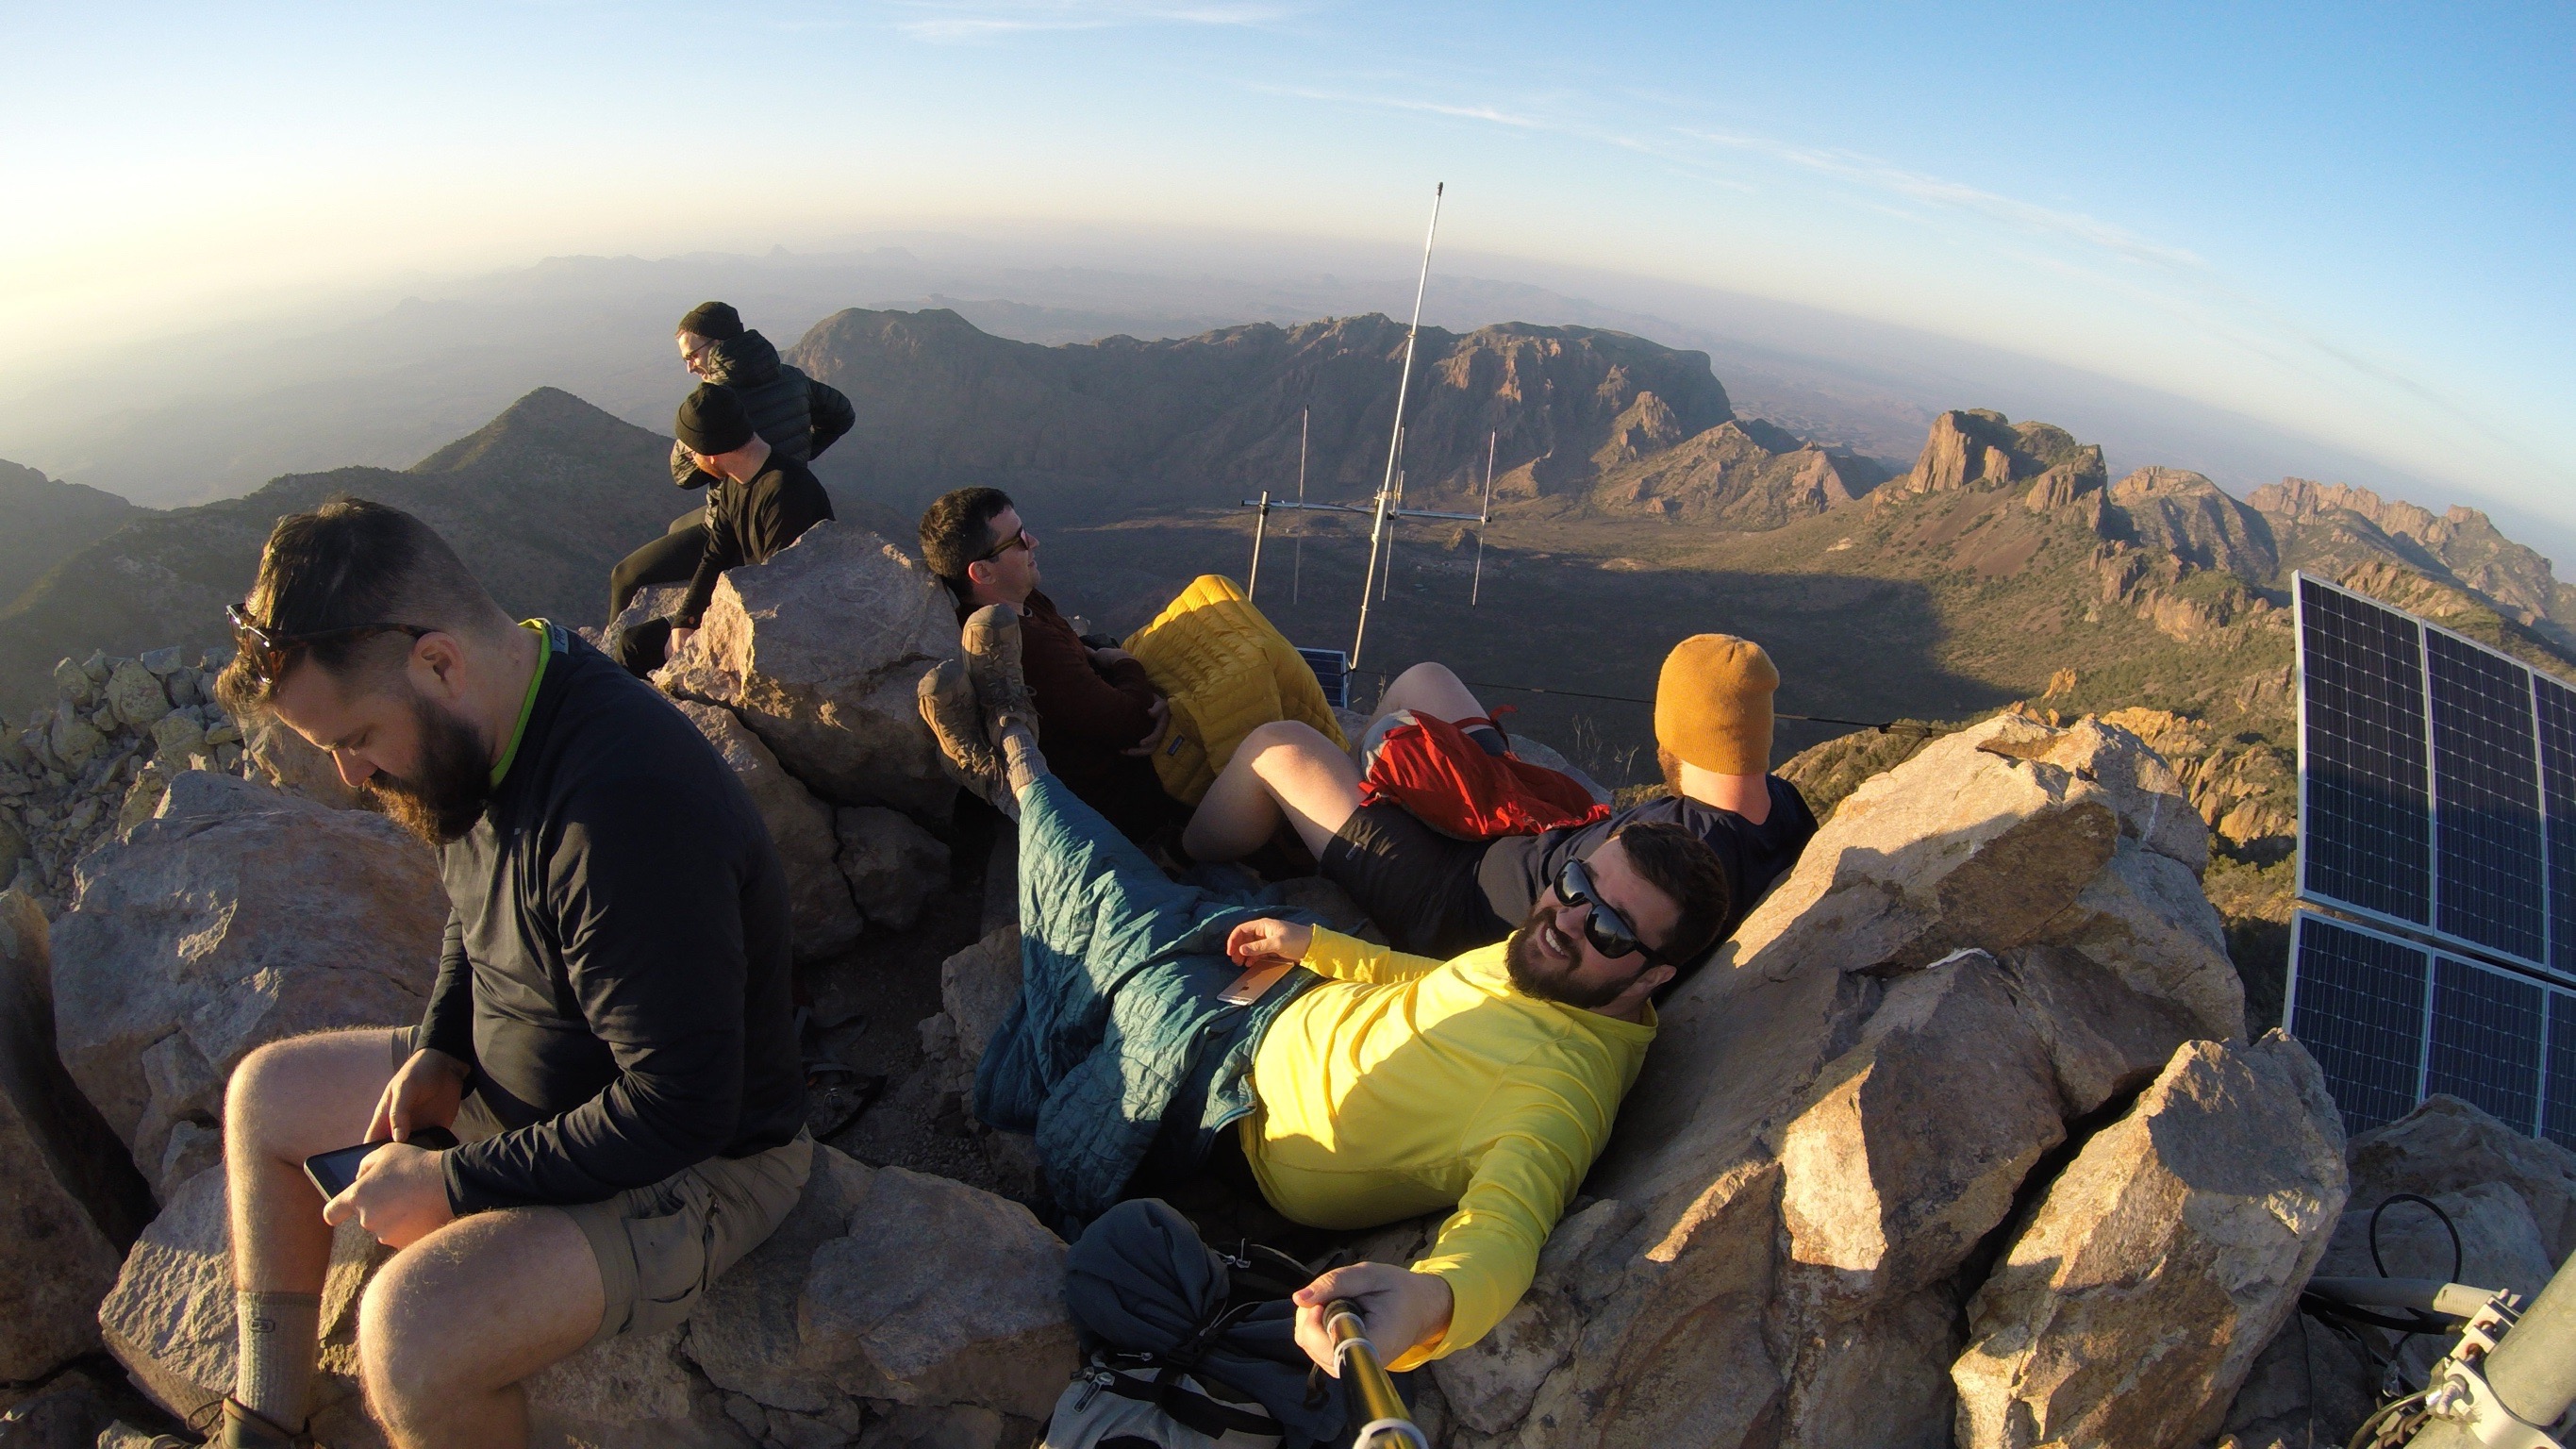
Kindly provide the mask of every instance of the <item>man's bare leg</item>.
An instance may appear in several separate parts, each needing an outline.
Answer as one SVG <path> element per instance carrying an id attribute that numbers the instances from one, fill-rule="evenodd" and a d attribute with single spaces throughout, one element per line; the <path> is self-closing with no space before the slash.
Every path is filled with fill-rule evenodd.
<path id="1" fill-rule="evenodd" d="M 1247 735 L 1196 810 L 1183 836 L 1184 849 L 1196 860 L 1211 861 L 1238 860 L 1269 841 L 1283 817 L 1317 858 L 1359 806 L 1359 772 L 1351 758 L 1309 725 L 1278 720 L 1261 726 Z"/>
<path id="2" fill-rule="evenodd" d="M 358 1343 L 369 1408 L 399 1449 L 466 1446 L 518 1449 L 530 1436 L 521 1381 L 582 1348 L 597 1330 L 604 1310 L 604 1288 L 589 1241 L 569 1215 L 547 1207 L 485 1212 L 450 1223 L 399 1253 L 372 1281 L 361 1307 Z"/>
<path id="3" fill-rule="evenodd" d="M 319 1306 L 331 1252 L 332 1230 L 322 1219 L 323 1199 L 302 1170 L 305 1157 L 360 1142 L 391 1074 L 392 1029 L 329 1032 L 271 1043 L 246 1056 L 228 1082 L 226 1098 L 226 1161 L 239 1345 L 232 1396 L 258 1416 L 290 1433 L 301 1428 L 309 1409 L 310 1387 L 317 1359 Z"/>
<path id="4" fill-rule="evenodd" d="M 1435 662 L 1423 662 L 1408 669 L 1388 683 L 1370 723 L 1399 710 L 1408 709 L 1446 721 L 1488 717 L 1486 709 L 1448 666 Z"/>

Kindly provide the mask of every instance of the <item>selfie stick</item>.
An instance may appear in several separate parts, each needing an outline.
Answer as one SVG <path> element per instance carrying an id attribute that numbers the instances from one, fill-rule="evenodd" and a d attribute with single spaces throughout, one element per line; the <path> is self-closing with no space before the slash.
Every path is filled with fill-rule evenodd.
<path id="1" fill-rule="evenodd" d="M 1425 1438 L 1413 1421 L 1380 1360 L 1374 1345 L 1363 1334 L 1364 1325 L 1355 1305 L 1348 1299 L 1336 1299 L 1327 1306 L 1325 1325 L 1334 1345 L 1338 1375 L 1349 1385 L 1370 1419 L 1353 1438 L 1353 1449 L 1379 1449 L 1383 1446 L 1411 1445 L 1411 1449 L 1430 1449 Z"/>

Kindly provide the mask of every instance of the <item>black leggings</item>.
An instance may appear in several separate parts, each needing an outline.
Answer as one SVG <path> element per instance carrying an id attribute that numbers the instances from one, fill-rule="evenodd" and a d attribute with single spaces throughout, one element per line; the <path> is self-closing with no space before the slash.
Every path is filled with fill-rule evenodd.
<path id="1" fill-rule="evenodd" d="M 706 544 L 705 514 L 703 507 L 674 520 L 667 533 L 627 555 L 612 571 L 609 619 L 611 625 L 643 587 L 664 584 L 684 584 L 691 581 Z"/>

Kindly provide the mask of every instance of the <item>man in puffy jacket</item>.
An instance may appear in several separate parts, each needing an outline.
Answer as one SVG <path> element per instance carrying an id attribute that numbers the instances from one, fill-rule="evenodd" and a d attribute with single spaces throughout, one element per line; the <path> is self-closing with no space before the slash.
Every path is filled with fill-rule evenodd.
<path id="1" fill-rule="evenodd" d="M 680 320 L 676 341 L 685 367 L 699 380 L 730 388 L 740 396 L 755 433 L 786 459 L 805 464 L 823 452 L 855 425 L 855 410 L 845 394 L 780 361 L 777 350 L 759 331 L 745 329 L 735 308 L 717 300 L 695 307 Z M 667 534 L 630 554 L 612 572 L 611 622 L 645 586 L 689 582 L 705 549 L 706 510 L 700 507 L 674 520 Z M 670 456 L 672 479 L 681 489 L 696 489 L 717 481 L 697 465 L 686 445 L 675 440 Z"/>

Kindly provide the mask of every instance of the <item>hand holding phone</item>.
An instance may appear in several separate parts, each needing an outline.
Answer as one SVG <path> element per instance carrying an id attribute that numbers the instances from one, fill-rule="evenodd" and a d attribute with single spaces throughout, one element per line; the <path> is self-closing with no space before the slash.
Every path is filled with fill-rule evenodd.
<path id="1" fill-rule="evenodd" d="M 327 1202 L 340 1196 L 355 1182 L 360 1166 L 369 1155 L 390 1143 L 391 1138 L 353 1145 L 308 1157 L 304 1164 L 307 1175 Z M 424 1125 L 409 1134 L 408 1145 L 432 1151 L 448 1150 L 460 1145 L 459 1139 L 448 1129 Z"/>

